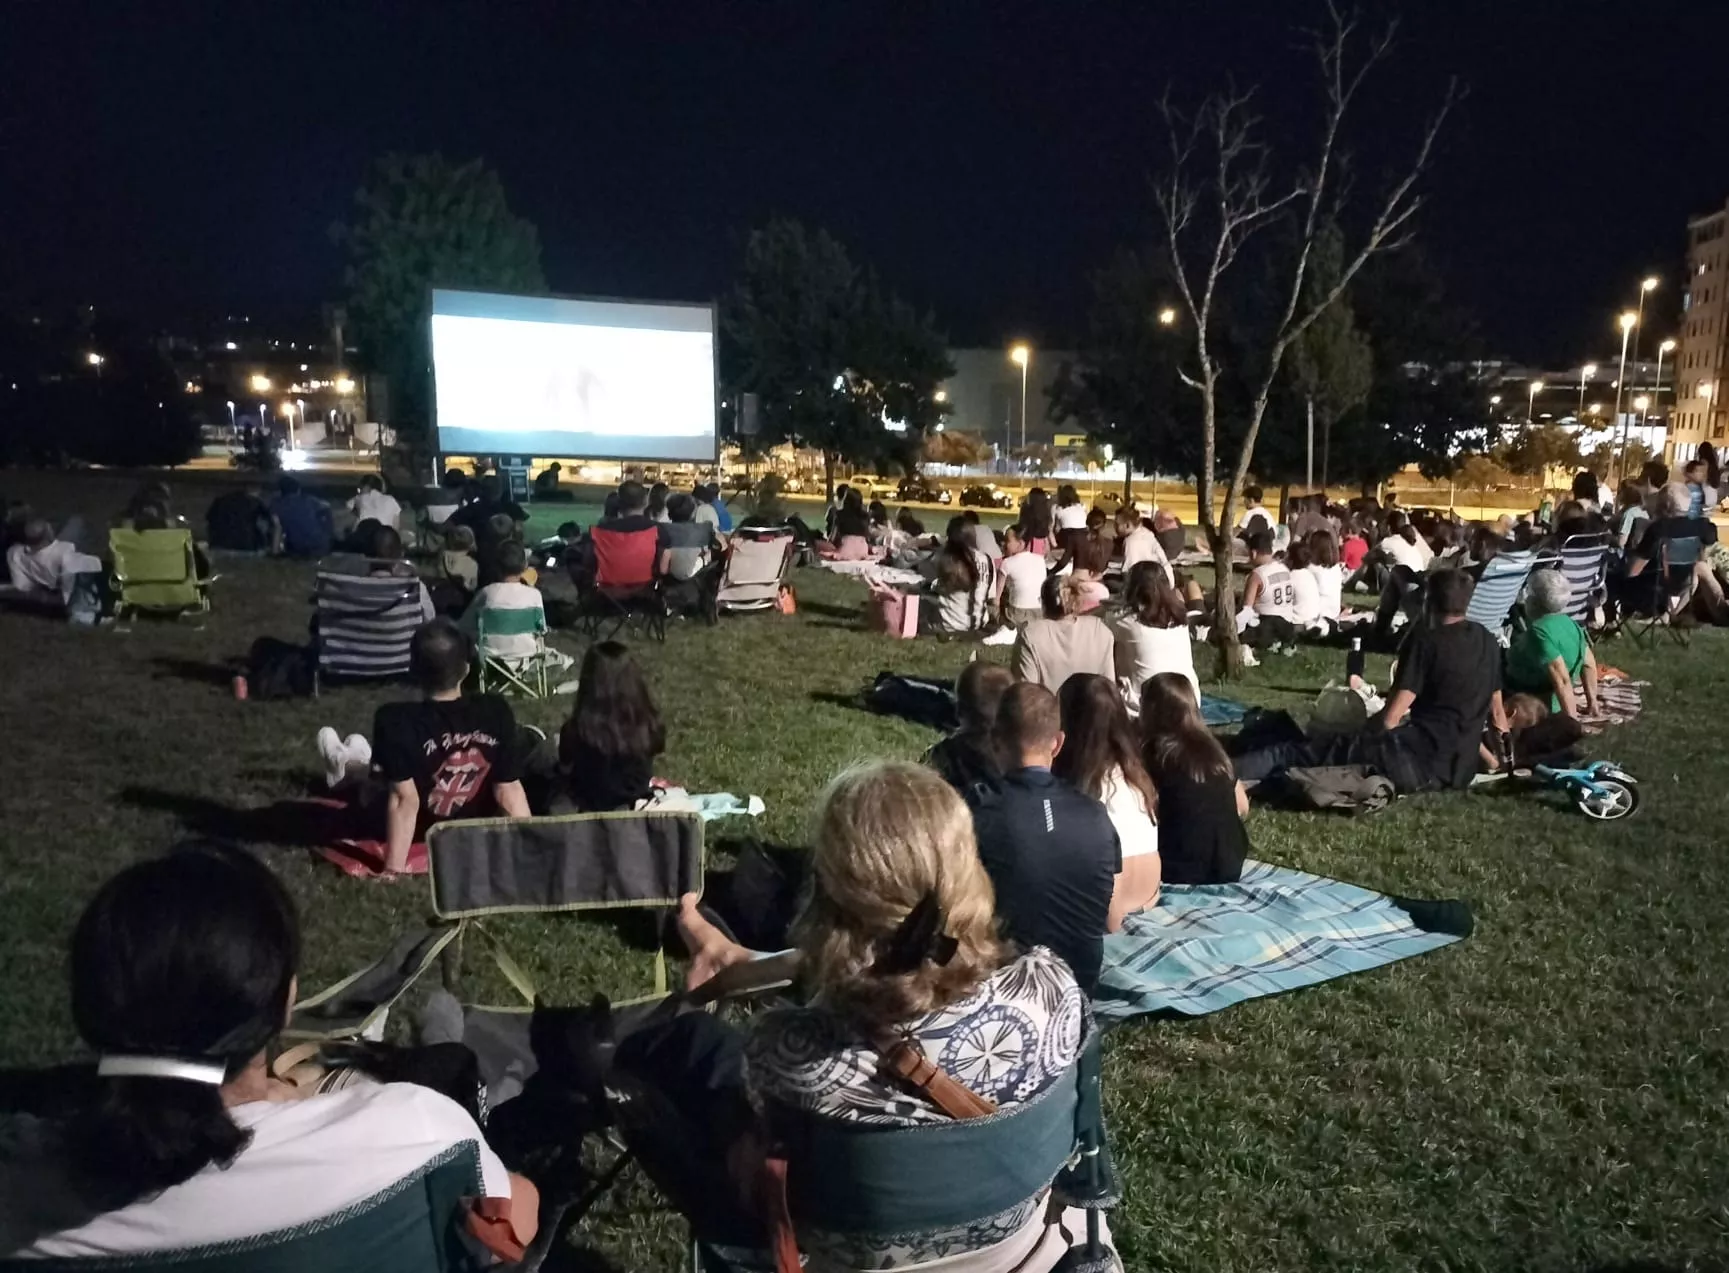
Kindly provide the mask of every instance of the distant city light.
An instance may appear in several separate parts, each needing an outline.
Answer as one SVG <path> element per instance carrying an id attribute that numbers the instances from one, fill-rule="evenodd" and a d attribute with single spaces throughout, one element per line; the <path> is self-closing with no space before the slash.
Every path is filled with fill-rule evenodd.
<path id="1" fill-rule="evenodd" d="M 946 403 L 948 400 L 948 395 L 946 390 L 938 389 L 933 396 L 936 403 Z"/>
<path id="2" fill-rule="evenodd" d="M 1642 292 L 1649 292 L 1657 288 L 1659 284 L 1659 279 L 1655 276 L 1649 276 L 1642 281 L 1641 288 Z"/>
<path id="3" fill-rule="evenodd" d="M 1174 324 L 1177 318 L 1177 311 L 1173 308 L 1167 307 L 1160 310 L 1157 317 L 1158 321 L 1161 325 L 1169 326 Z"/>
<path id="4" fill-rule="evenodd" d="M 355 388 L 355 382 L 352 378 L 345 376 L 338 376 L 334 383 L 337 392 L 341 394 L 348 394 L 353 392 Z"/>
<path id="5" fill-rule="evenodd" d="M 1642 413 L 1648 410 L 1650 403 L 1649 396 L 1641 395 L 1634 399 L 1632 406 Z"/>
<path id="6" fill-rule="evenodd" d="M 309 460 L 307 453 L 296 448 L 284 451 L 281 455 L 281 462 L 284 469 L 298 471 L 307 467 Z"/>
<path id="7" fill-rule="evenodd" d="M 270 378 L 262 374 L 254 374 L 249 381 L 250 388 L 256 393 L 268 393 L 273 386 Z"/>
<path id="8" fill-rule="evenodd" d="M 224 346 L 227 351 L 236 351 L 238 347 L 237 343 L 233 341 L 227 341 Z"/>
<path id="9" fill-rule="evenodd" d="M 1028 366 L 1031 355 L 1030 347 L 1024 343 L 1015 345 L 1009 352 L 1010 361 L 1016 365 L 1023 368 Z"/>
<path id="10" fill-rule="evenodd" d="M 95 352 L 89 352 L 86 357 L 87 362 L 90 366 L 99 367 L 105 362 L 105 358 L 101 355 Z"/>
<path id="11" fill-rule="evenodd" d="M 1661 353 L 1668 353 L 1673 351 L 1676 347 L 1676 341 L 1673 339 L 1667 339 L 1660 343 L 1659 349 Z"/>
<path id="12" fill-rule="evenodd" d="M 1622 314 L 1619 319 L 1619 325 L 1624 331 L 1629 332 L 1638 322 L 1638 317 L 1636 313 L 1631 311 L 1627 311 Z"/>

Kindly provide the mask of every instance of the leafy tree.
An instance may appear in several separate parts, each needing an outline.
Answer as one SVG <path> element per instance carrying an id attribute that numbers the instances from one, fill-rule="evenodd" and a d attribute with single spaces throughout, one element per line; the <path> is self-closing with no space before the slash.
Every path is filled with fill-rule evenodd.
<path id="1" fill-rule="evenodd" d="M 364 366 L 389 377 L 392 424 L 412 447 L 430 446 L 430 291 L 435 287 L 533 293 L 545 291 L 537 229 L 510 211 L 499 176 L 479 159 L 455 164 L 438 154 L 416 155 L 389 154 L 377 161 L 356 194 L 353 218 L 333 231 L 346 250 L 347 312 Z"/>
<path id="2" fill-rule="evenodd" d="M 1541 478 L 1553 468 L 1577 470 L 1584 462 L 1575 433 L 1557 424 L 1527 426 L 1504 451 L 1500 460 L 1509 471 L 1522 476 Z"/>
<path id="3" fill-rule="evenodd" d="M 1601 481 L 1607 481 L 1611 470 L 1616 468 L 1616 458 L 1622 451 L 1617 441 L 1609 440 L 1598 444 L 1584 459 L 1582 467 L 1589 468 Z M 1631 477 L 1638 475 L 1654 455 L 1641 439 L 1629 438 L 1623 459 L 1618 471 Z"/>
<path id="4" fill-rule="evenodd" d="M 1369 342 L 1358 328 L 1349 296 L 1338 292 L 1291 348 L 1291 377 L 1305 404 L 1305 418 L 1301 427 L 1306 481 L 1308 460 L 1307 409 L 1311 405 L 1319 431 L 1318 452 L 1320 482 L 1324 490 L 1329 475 L 1332 426 L 1348 412 L 1366 403 L 1374 382 L 1374 361 Z M 1337 226 L 1329 222 L 1322 227 L 1315 240 L 1311 270 L 1305 286 L 1310 304 L 1319 302 L 1333 292 L 1343 265 L 1343 238 Z"/>
<path id="5" fill-rule="evenodd" d="M 1453 476 L 1454 482 L 1459 488 L 1470 491 L 1487 491 L 1512 484 L 1512 475 L 1492 456 L 1478 451 L 1460 455 Z"/>
<path id="6" fill-rule="evenodd" d="M 723 373 L 731 389 L 758 394 L 761 430 L 767 446 L 786 441 L 820 450 L 824 454 L 826 488 L 832 496 L 836 464 L 888 457 L 904 467 L 921 437 L 941 419 L 947 407 L 935 398 L 939 384 L 954 373 L 943 338 L 929 316 L 922 316 L 853 264 L 844 247 L 824 230 L 809 230 L 797 221 L 776 220 L 752 233 L 747 243 L 742 277 L 726 310 Z M 906 423 L 905 435 L 887 434 L 885 420 Z"/>
<path id="7" fill-rule="evenodd" d="M 1013 451 L 1012 456 L 1017 462 L 1037 476 L 1048 476 L 1056 471 L 1058 456 L 1054 447 L 1044 443 L 1033 443 Z"/>
<path id="8" fill-rule="evenodd" d="M 964 431 L 951 429 L 926 434 L 923 439 L 923 458 L 925 462 L 944 465 L 963 466 L 980 464 L 990 459 L 993 453 L 993 447 L 978 435 Z"/>

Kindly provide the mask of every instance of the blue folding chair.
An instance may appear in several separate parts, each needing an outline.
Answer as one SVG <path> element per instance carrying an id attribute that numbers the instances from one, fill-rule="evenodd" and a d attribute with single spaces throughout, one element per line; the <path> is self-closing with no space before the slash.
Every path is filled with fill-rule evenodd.
<path id="1" fill-rule="evenodd" d="M 1489 561 L 1477 581 L 1467 609 L 1466 618 L 1481 625 L 1505 645 L 1514 605 L 1519 599 L 1535 563 L 1534 553 L 1526 552 L 1500 554 Z"/>

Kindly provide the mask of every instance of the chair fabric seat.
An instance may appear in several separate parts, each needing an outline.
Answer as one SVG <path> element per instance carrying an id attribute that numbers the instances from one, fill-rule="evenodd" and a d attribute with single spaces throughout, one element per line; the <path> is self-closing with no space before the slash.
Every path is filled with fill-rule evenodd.
<path id="1" fill-rule="evenodd" d="M 423 618 L 420 602 L 421 582 L 416 578 L 322 570 L 315 579 L 315 602 L 318 626 L 318 661 L 320 673 L 355 678 L 379 678 L 403 675 L 408 672 L 410 643 Z"/>
<path id="2" fill-rule="evenodd" d="M 177 611 L 204 607 L 204 589 L 197 577 L 192 531 L 180 527 L 139 531 L 126 528 L 111 529 L 109 540 L 116 594 L 122 609 Z"/>

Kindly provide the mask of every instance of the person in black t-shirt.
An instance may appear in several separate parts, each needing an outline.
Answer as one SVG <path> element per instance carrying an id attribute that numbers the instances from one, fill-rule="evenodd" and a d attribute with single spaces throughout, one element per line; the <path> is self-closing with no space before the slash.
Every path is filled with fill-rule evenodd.
<path id="1" fill-rule="evenodd" d="M 622 643 L 608 641 L 589 647 L 580 670 L 577 695 L 572 713 L 559 734 L 559 755 L 567 800 L 580 812 L 628 811 L 650 795 L 654 763 L 666 747 L 663 722 L 639 665 Z"/>
<path id="2" fill-rule="evenodd" d="M 210 547 L 227 551 L 261 553 L 269 550 L 272 531 L 271 513 L 262 498 L 262 487 L 254 482 L 242 488 L 228 492 L 213 500 L 207 512 L 207 537 Z"/>
<path id="3" fill-rule="evenodd" d="M 1000 705 L 993 733 L 998 751 L 1010 767 L 996 786 L 975 786 L 968 795 L 980 857 L 996 891 L 997 912 L 1006 934 L 1024 948 L 1045 945 L 1068 964 L 1082 990 L 1091 995 L 1100 975 L 1112 893 L 1122 862 L 1118 836 L 1104 806 L 1051 774 L 1050 765 L 1063 745 L 1058 699 L 1045 687 L 1024 681 L 1007 690 Z"/>
<path id="4" fill-rule="evenodd" d="M 1238 779 L 1258 782 L 1292 767 L 1364 763 L 1390 779 L 1401 794 L 1467 786 L 1477 771 L 1479 745 L 1488 720 L 1503 734 L 1508 729 L 1501 693 L 1502 651 L 1489 631 L 1465 618 L 1475 581 L 1460 570 L 1443 570 L 1430 574 L 1427 592 L 1428 618 L 1414 626 L 1401 651 L 1398 670 L 1383 713 L 1361 732 L 1321 741 L 1307 740 L 1278 744 L 1234 758 Z"/>
<path id="5" fill-rule="evenodd" d="M 520 780 L 525 757 L 510 704 L 494 694 L 464 698 L 460 690 L 471 666 L 468 638 L 449 619 L 436 619 L 415 631 L 410 652 L 411 676 L 424 692 L 420 701 L 382 705 L 375 715 L 371 742 L 359 734 L 342 739 L 329 727 L 319 730 L 318 745 L 330 787 L 353 783 L 362 809 L 376 804 L 379 777 L 386 795 L 384 871 L 394 873 L 406 869 L 410 847 L 432 823 L 459 818 L 498 815 L 526 817 L 531 815 Z"/>
<path id="6" fill-rule="evenodd" d="M 1140 709 L 1144 764 L 1158 794 L 1158 843 L 1162 882 L 1182 884 L 1234 883 L 1239 880 L 1250 847 L 1243 820 L 1248 808 L 1247 797 L 1221 744 L 1205 726 L 1193 685 L 1182 672 L 1160 672 L 1142 685 Z"/>
<path id="7" fill-rule="evenodd" d="M 481 478 L 472 487 L 478 491 L 478 497 L 463 504 L 449 519 L 450 523 L 469 526 L 480 537 L 492 516 L 499 514 L 507 515 L 518 526 L 529 521 L 529 516 L 522 506 L 509 498 L 501 479 L 495 472 Z"/>
<path id="8" fill-rule="evenodd" d="M 1663 568 L 1665 546 L 1674 540 L 1698 539 L 1701 549 L 1718 541 L 1717 528 L 1708 518 L 1688 516 L 1691 494 L 1684 484 L 1670 483 L 1658 491 L 1658 516 L 1649 520 L 1628 552 L 1625 572 L 1608 578 L 1610 597 L 1617 608 L 1643 614 L 1654 613 L 1661 594 L 1653 576 Z M 1723 591 L 1708 566 L 1696 563 L 1693 571 L 1697 585 L 1696 592 L 1714 620 L 1721 614 Z"/>
<path id="9" fill-rule="evenodd" d="M 958 729 L 932 746 L 922 758 L 922 763 L 936 771 L 964 797 L 977 784 L 991 785 L 1000 779 L 1002 770 L 992 733 L 1002 699 L 1015 682 L 1012 672 L 1002 665 L 974 661 L 964 668 L 956 684 L 959 725 Z"/>

